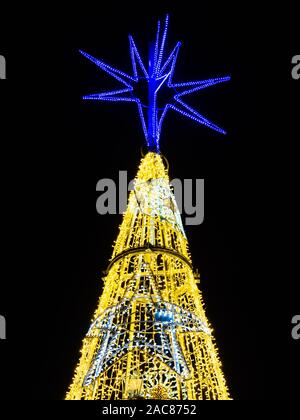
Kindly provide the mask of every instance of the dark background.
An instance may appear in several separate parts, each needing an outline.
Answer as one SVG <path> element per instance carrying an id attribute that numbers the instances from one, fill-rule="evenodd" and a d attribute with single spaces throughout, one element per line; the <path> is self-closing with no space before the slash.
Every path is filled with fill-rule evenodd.
<path id="1" fill-rule="evenodd" d="M 2 209 L 2 242 L 3 256 L 0 299 L 0 314 L 7 318 L 8 340 L 0 342 L 1 399 L 44 400 L 63 399 L 79 356 L 79 349 L 102 290 L 101 273 L 107 265 L 122 216 L 100 216 L 95 213 L 95 183 L 102 178 L 118 179 L 118 170 L 128 170 L 129 178 L 135 177 L 144 138 L 135 106 L 130 104 L 85 103 L 81 99 L 82 95 L 118 86 L 99 69 L 79 54 L 79 48 L 125 71 L 131 71 L 127 36 L 130 32 L 143 53 L 155 32 L 157 19 L 170 12 L 170 26 L 167 51 L 180 39 L 183 44 L 179 55 L 175 81 L 197 80 L 231 74 L 232 81 L 195 94 L 188 101 L 210 119 L 229 131 L 225 137 L 171 112 L 165 121 L 162 139 L 162 151 L 169 161 L 171 178 L 205 178 L 205 224 L 186 227 L 194 264 L 201 272 L 201 285 L 209 319 L 213 325 L 227 380 L 234 400 L 298 399 L 299 365 L 299 343 L 291 339 L 291 318 L 299 313 L 297 199 L 298 156 L 299 82 L 291 79 L 291 57 L 300 52 L 296 42 L 297 27 L 294 7 L 264 11 L 253 3 L 237 7 L 200 4 L 198 11 L 191 2 L 166 1 L 137 6 L 133 3 L 97 9 L 85 3 L 76 14 L 73 6 L 67 13 L 51 8 L 9 11 L 1 26 L 0 51 L 7 59 L 7 81 L 1 81 Z"/>

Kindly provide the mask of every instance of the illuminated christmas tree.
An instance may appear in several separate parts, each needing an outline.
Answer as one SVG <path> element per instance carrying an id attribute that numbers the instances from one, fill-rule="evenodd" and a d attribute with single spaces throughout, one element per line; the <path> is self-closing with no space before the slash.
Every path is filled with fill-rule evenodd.
<path id="1" fill-rule="evenodd" d="M 129 37 L 133 76 L 128 75 L 81 51 L 83 55 L 121 83 L 125 88 L 109 92 L 84 96 L 90 100 L 136 102 L 149 151 L 142 159 L 120 230 L 104 280 L 104 290 L 87 335 L 84 339 L 80 360 L 67 396 L 67 400 L 166 399 L 225 400 L 230 399 L 211 329 L 205 314 L 201 293 L 198 288 L 199 275 L 194 273 L 187 240 L 170 182 L 164 159 L 160 152 L 159 143 L 162 124 L 168 110 L 173 110 L 221 133 L 225 132 L 185 103 L 182 98 L 186 95 L 222 82 L 229 81 L 229 77 L 182 83 L 173 83 L 173 76 L 180 44 L 179 42 L 165 61 L 164 54 L 168 25 L 168 15 L 162 33 L 158 22 L 156 41 L 150 47 L 149 68 L 145 67 L 132 37 Z M 174 91 L 173 100 L 162 107 L 158 105 L 158 94 L 163 86 Z M 148 100 L 147 104 L 134 94 L 138 83 L 148 83 Z"/>

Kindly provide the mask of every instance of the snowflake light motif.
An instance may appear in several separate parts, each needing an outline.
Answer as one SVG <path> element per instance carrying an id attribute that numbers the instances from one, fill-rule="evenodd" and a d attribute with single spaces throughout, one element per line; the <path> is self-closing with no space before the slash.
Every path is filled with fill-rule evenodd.
<path id="1" fill-rule="evenodd" d="M 161 31 L 161 24 L 158 22 L 156 41 L 151 44 L 149 56 L 149 67 L 146 69 L 132 36 L 129 36 L 130 50 L 133 72 L 132 76 L 127 74 L 80 50 L 80 53 L 99 67 L 108 74 L 120 82 L 124 87 L 120 89 L 101 93 L 86 95 L 82 98 L 86 100 L 93 100 L 119 102 L 133 102 L 137 104 L 138 110 L 147 144 L 149 150 L 154 152 L 159 153 L 160 149 L 160 140 L 163 122 L 169 110 L 173 110 L 186 117 L 191 119 L 220 133 L 227 134 L 224 130 L 210 121 L 186 103 L 183 98 L 188 95 L 220 83 L 226 82 L 230 80 L 230 76 L 197 81 L 192 81 L 181 83 L 174 83 L 173 78 L 178 55 L 182 43 L 178 42 L 173 50 L 166 60 L 164 60 L 164 55 L 168 29 L 169 17 L 167 14 L 163 31 Z M 158 93 L 164 85 L 174 92 L 171 103 L 167 102 L 164 106 L 158 106 Z M 148 103 L 143 103 L 141 99 L 135 95 L 138 85 L 146 81 L 148 88 Z"/>

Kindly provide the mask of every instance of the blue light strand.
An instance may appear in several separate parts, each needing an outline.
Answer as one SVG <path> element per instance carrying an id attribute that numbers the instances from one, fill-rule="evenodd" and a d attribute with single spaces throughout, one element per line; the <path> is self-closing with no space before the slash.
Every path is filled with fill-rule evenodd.
<path id="1" fill-rule="evenodd" d="M 112 97 L 118 99 L 118 98 L 122 99 L 127 97 L 121 97 L 113 96 L 118 94 L 132 92 L 132 89 L 130 88 L 126 88 L 128 89 L 124 89 L 107 92 L 97 94 L 87 95 L 84 96 L 83 99 L 91 99 L 106 100 L 106 97 Z M 129 97 L 128 99 L 130 99 Z"/>
<path id="2" fill-rule="evenodd" d="M 156 75 L 160 70 L 160 68 L 163 56 L 164 49 L 167 36 L 168 27 L 169 21 L 169 15 L 166 15 L 165 26 L 162 41 L 160 50 L 158 60 L 156 67 Z"/>
<path id="3" fill-rule="evenodd" d="M 156 142 L 156 138 L 157 130 L 156 128 L 157 124 L 157 94 L 155 91 L 154 96 L 154 105 L 152 111 L 152 141 Z"/>
<path id="4" fill-rule="evenodd" d="M 88 100 L 96 100 L 116 102 L 134 102 L 138 101 L 134 98 L 124 97 L 99 97 L 96 95 L 86 95 L 88 96 L 83 96 L 83 98 L 81 99 Z"/>
<path id="5" fill-rule="evenodd" d="M 160 138 L 162 127 L 163 122 L 166 116 L 167 112 L 170 108 L 170 104 L 167 104 L 164 109 L 162 113 L 161 117 L 159 121 L 158 128 L 158 139 Z"/>
<path id="6" fill-rule="evenodd" d="M 133 45 L 132 41 L 133 41 L 131 37 L 129 35 L 130 51 L 132 64 L 134 76 L 135 81 L 138 81 L 138 75 L 136 62 L 135 58 L 135 54 Z"/>
<path id="7" fill-rule="evenodd" d="M 210 121 L 181 99 L 183 97 L 218 84 L 226 82 L 230 80 L 229 76 L 196 81 L 191 81 L 180 83 L 174 83 L 173 78 L 181 43 L 177 43 L 168 58 L 163 62 L 165 46 L 166 42 L 169 22 L 169 17 L 167 14 L 162 37 L 160 40 L 161 30 L 161 26 L 159 21 L 157 27 L 156 40 L 152 45 L 149 58 L 149 72 L 147 72 L 132 36 L 129 36 L 130 54 L 133 72 L 133 77 L 80 50 L 80 53 L 118 81 L 127 87 L 125 88 L 96 94 L 86 95 L 82 98 L 86 100 L 94 100 L 114 102 L 135 102 L 138 108 L 138 112 L 147 146 L 152 151 L 159 153 L 160 149 L 159 145 L 163 122 L 169 110 L 172 110 L 196 122 L 220 133 L 227 134 L 224 130 Z M 164 85 L 173 90 L 173 103 L 168 102 L 160 108 L 157 107 L 158 93 Z M 146 80 L 148 84 L 148 104 L 143 104 L 140 98 L 134 95 L 137 84 Z M 148 109 L 148 122 L 146 122 L 144 110 Z M 138 67 L 139 65 L 142 75 L 139 75 Z"/>
<path id="8" fill-rule="evenodd" d="M 226 76 L 228 77 L 218 78 L 216 78 L 198 81 L 187 82 L 183 83 L 172 83 L 172 87 L 176 87 L 174 88 L 180 87 L 195 86 L 199 86 L 201 87 L 203 85 L 210 86 L 216 84 L 225 82 L 230 80 L 230 77 Z"/>
<path id="9" fill-rule="evenodd" d="M 137 56 L 135 57 L 137 58 L 141 68 L 144 73 L 146 78 L 147 78 L 148 80 L 149 76 L 146 70 L 139 53 L 132 36 L 129 36 L 130 42 L 133 49 L 133 56 Z"/>
<path id="10" fill-rule="evenodd" d="M 140 100 L 137 101 L 138 105 L 138 108 L 139 114 L 142 124 L 142 126 L 146 140 L 148 148 L 149 147 L 148 134 L 148 132 L 147 127 L 143 111 L 143 108 Z"/>
<path id="11" fill-rule="evenodd" d="M 155 74 L 155 69 L 157 65 L 158 55 L 159 45 L 160 27 L 160 21 L 158 21 L 157 33 L 155 47 L 154 61 L 153 70 L 151 76 L 153 77 Z"/>
<path id="12" fill-rule="evenodd" d="M 190 107 L 185 104 L 181 101 L 181 104 L 185 106 L 192 113 L 189 113 L 173 105 L 170 105 L 169 109 L 170 108 L 186 117 L 190 118 L 191 119 L 216 131 L 222 134 L 226 134 L 226 131 L 215 125 L 208 120 L 206 119 L 200 114 L 195 111 Z M 193 115 L 193 114 L 198 115 L 198 118 Z"/>
<path id="13" fill-rule="evenodd" d="M 170 55 L 163 66 L 159 73 L 159 76 L 164 73 L 165 70 L 171 61 L 174 60 L 175 55 L 177 58 L 179 50 L 182 44 L 180 43 L 182 42 L 178 42 Z"/>
<path id="14" fill-rule="evenodd" d="M 119 81 L 124 84 L 128 87 L 132 87 L 131 85 L 122 78 L 117 75 L 118 74 L 133 81 L 135 81 L 135 79 L 127 74 L 121 71 L 110 66 L 90 55 L 81 50 L 79 52 L 103 70 Z"/>

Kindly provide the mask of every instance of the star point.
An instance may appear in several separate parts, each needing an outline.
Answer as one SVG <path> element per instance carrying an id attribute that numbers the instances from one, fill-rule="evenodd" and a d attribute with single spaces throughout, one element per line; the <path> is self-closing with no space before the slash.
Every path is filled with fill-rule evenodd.
<path id="1" fill-rule="evenodd" d="M 84 386 L 90 386 L 95 379 L 108 370 L 116 360 L 120 360 L 136 349 L 142 352 L 146 352 L 151 357 L 157 358 L 184 379 L 188 379 L 190 375 L 190 370 L 184 357 L 180 343 L 178 339 L 178 334 L 198 334 L 211 335 L 211 331 L 205 323 L 194 314 L 172 303 L 163 301 L 157 290 L 155 278 L 150 271 L 149 274 L 150 285 L 148 291 L 140 285 L 138 276 L 134 278 L 137 282 L 133 290 L 128 287 L 124 297 L 117 305 L 109 308 L 94 321 L 87 334 L 88 339 L 99 339 L 99 346 L 88 372 L 84 380 Z M 135 321 L 135 329 L 132 324 L 133 302 L 144 302 L 145 319 L 143 331 L 139 329 L 139 321 Z M 129 331 L 134 331 L 133 335 L 129 340 Z"/>

